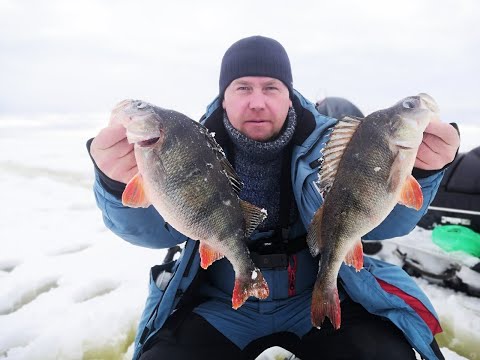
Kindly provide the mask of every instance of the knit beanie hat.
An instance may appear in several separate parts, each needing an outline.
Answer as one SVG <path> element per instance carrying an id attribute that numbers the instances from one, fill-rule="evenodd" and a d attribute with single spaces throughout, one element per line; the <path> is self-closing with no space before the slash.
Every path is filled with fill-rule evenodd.
<path id="1" fill-rule="evenodd" d="M 288 56 L 283 46 L 277 41 L 270 38 L 259 36 L 253 36 L 236 41 L 226 52 L 223 57 L 221 67 L 219 82 L 219 92 L 220 98 L 223 98 L 225 90 L 232 81 L 238 78 L 246 76 L 262 76 L 274 78 L 280 80 L 287 86 L 291 99 L 293 95 L 293 81 L 290 63 Z"/>

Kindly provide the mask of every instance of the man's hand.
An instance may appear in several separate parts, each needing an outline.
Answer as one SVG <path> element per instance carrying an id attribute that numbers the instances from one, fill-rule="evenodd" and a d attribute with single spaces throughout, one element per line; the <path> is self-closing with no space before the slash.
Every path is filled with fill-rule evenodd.
<path id="1" fill-rule="evenodd" d="M 129 144 L 126 137 L 126 128 L 112 117 L 109 125 L 100 131 L 91 143 L 90 152 L 93 159 L 100 170 L 111 179 L 124 183 L 128 183 L 133 176 L 138 172 L 136 161 L 133 149 L 133 144 Z"/>
<path id="2" fill-rule="evenodd" d="M 414 167 L 425 170 L 438 170 L 442 168 L 453 160 L 460 144 L 460 139 L 457 130 L 450 124 L 437 121 L 431 121 L 423 133 L 423 141 L 419 148 Z"/>

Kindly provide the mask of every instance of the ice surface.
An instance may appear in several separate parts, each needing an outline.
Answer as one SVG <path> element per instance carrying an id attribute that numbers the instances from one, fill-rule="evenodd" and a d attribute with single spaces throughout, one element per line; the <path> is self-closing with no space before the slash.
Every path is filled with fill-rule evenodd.
<path id="1" fill-rule="evenodd" d="M 2 215 L 0 219 L 0 358 L 13 359 L 117 359 L 130 358 L 137 323 L 146 298 L 149 268 L 162 261 L 166 251 L 139 248 L 121 240 L 105 228 L 95 204 L 92 190 L 92 165 L 85 149 L 85 143 L 108 120 L 108 113 L 92 116 L 54 116 L 25 119 L 9 118 L 0 120 L 0 183 L 2 187 Z M 419 280 L 420 285 L 429 295 L 439 314 L 446 333 L 441 339 L 442 344 L 473 358 L 479 358 L 480 330 L 479 300 Z M 465 148 L 473 148 L 478 142 L 479 128 L 464 133 Z M 444 349 L 446 359 L 463 359 L 454 352 Z M 263 355 L 262 359 L 273 358 L 274 348 Z M 428 232 L 415 231 L 418 236 L 428 236 Z"/>

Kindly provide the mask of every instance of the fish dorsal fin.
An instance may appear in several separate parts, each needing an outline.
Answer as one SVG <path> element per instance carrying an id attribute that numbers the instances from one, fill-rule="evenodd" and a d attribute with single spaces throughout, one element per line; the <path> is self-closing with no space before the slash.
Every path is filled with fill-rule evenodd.
<path id="1" fill-rule="evenodd" d="M 199 123 L 195 122 L 200 130 L 205 136 L 208 146 L 212 149 L 216 156 L 224 171 L 224 172 L 236 194 L 238 195 L 243 187 L 243 183 L 237 174 L 233 167 L 228 160 L 223 149 L 216 141 L 214 137 L 215 133 L 210 133 L 206 127 Z"/>
<path id="2" fill-rule="evenodd" d="M 417 211 L 421 209 L 423 205 L 423 195 L 420 184 L 417 181 L 412 175 L 409 175 L 406 180 L 402 187 L 400 195 L 399 203 L 408 207 L 416 209 Z"/>
<path id="3" fill-rule="evenodd" d="M 334 181 L 338 169 L 338 165 L 343 155 L 346 148 L 359 125 L 363 119 L 361 118 L 345 116 L 335 125 L 328 141 L 326 145 L 322 151 L 323 155 L 323 162 L 319 171 L 318 188 L 322 196 L 329 191 Z"/>
<path id="4" fill-rule="evenodd" d="M 265 209 L 261 209 L 254 205 L 244 200 L 240 200 L 240 204 L 242 209 L 245 221 L 245 237 L 249 237 L 261 222 L 263 222 L 267 216 L 267 212 Z"/>
<path id="5" fill-rule="evenodd" d="M 146 196 L 144 189 L 144 185 L 142 175 L 138 172 L 129 182 L 126 186 L 125 190 L 122 194 L 122 203 L 123 205 L 135 208 L 141 207 L 146 208 L 152 205 Z"/>
<path id="6" fill-rule="evenodd" d="M 233 189 L 238 196 L 243 186 L 243 183 L 230 163 L 226 157 L 221 158 L 223 159 L 219 159 L 220 163 L 223 167 L 224 173 L 227 177 Z"/>

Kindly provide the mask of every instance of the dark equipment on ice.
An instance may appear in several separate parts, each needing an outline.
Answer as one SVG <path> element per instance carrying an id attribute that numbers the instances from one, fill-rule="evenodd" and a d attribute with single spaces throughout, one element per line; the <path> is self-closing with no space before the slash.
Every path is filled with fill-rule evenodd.
<path id="1" fill-rule="evenodd" d="M 449 167 L 446 172 L 436 196 L 424 217 L 420 221 L 418 225 L 426 229 L 431 229 L 438 225 L 462 225 L 470 228 L 480 234 L 480 146 L 465 153 L 460 153 L 454 161 Z"/>

